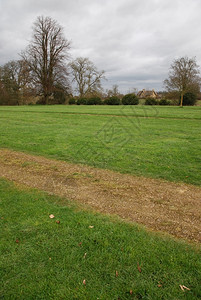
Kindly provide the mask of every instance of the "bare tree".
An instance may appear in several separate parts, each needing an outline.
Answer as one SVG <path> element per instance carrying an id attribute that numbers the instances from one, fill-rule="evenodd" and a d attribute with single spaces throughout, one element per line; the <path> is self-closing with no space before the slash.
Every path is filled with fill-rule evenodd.
<path id="1" fill-rule="evenodd" d="M 104 71 L 98 71 L 94 64 L 88 58 L 84 58 L 80 57 L 74 60 L 70 65 L 72 72 L 73 80 L 76 84 L 76 90 L 81 98 L 82 97 L 98 92 L 102 91 L 101 83 L 101 79 L 105 78 L 104 77 Z"/>
<path id="2" fill-rule="evenodd" d="M 106 90 L 107 96 L 107 97 L 111 97 L 115 96 L 116 97 L 120 96 L 119 88 L 117 84 L 116 84 L 112 86 L 112 89 Z"/>
<path id="3" fill-rule="evenodd" d="M 173 64 L 171 65 L 169 75 L 169 79 L 164 80 L 164 84 L 166 88 L 169 92 L 175 92 L 175 91 L 179 92 L 180 98 L 180 106 L 183 106 L 183 97 L 186 92 L 193 91 L 199 91 L 200 87 L 200 84 L 199 67 L 196 62 L 196 58 L 181 57 L 181 58 L 174 60 Z"/>
<path id="4" fill-rule="evenodd" d="M 31 41 L 27 48 L 21 55 L 23 59 L 27 62 L 31 70 L 33 83 L 34 83 L 38 90 L 39 94 L 43 96 L 45 104 L 48 104 L 49 97 L 53 94 L 55 85 L 59 85 L 66 89 L 70 88 L 69 87 L 68 76 L 66 60 L 68 58 L 68 54 L 70 47 L 70 42 L 65 38 L 63 33 L 63 29 L 56 21 L 49 17 L 39 16 L 34 24 L 33 29 L 33 36 Z"/>
<path id="5" fill-rule="evenodd" d="M 33 88 L 31 83 L 30 72 L 29 68 L 25 61 L 21 60 L 13 61 L 15 60 L 13 60 L 0 67 L 0 76 L 1 86 L 4 91 L 4 95 L 8 95 L 5 97 L 6 101 L 11 104 L 24 104 L 24 98 L 29 95 L 33 93 Z"/>

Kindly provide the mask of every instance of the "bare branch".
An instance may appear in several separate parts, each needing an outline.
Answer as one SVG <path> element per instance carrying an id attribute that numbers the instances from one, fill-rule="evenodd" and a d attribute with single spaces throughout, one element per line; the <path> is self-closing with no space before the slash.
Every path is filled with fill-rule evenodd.
<path id="1" fill-rule="evenodd" d="M 66 60 L 68 57 L 70 46 L 70 42 L 64 37 L 63 33 L 63 29 L 56 21 L 49 17 L 39 16 L 35 22 L 33 28 L 33 36 L 31 41 L 29 45 L 25 51 L 21 54 L 22 58 L 26 61 L 29 66 L 31 70 L 33 82 L 37 85 L 38 93 L 44 97 L 45 103 L 48 103 L 48 100 L 54 91 L 55 86 L 59 84 L 61 86 L 65 89 L 69 89 L 68 73 L 67 70 Z"/>
<path id="2" fill-rule="evenodd" d="M 87 58 L 85 58 L 79 57 L 74 60 L 70 65 L 72 71 L 73 79 L 77 86 L 76 85 L 76 90 L 81 98 L 82 97 L 83 97 L 93 93 L 101 90 L 101 80 L 105 78 L 104 75 L 105 71 L 98 71 L 94 64 Z"/>
<path id="3" fill-rule="evenodd" d="M 169 74 L 169 78 L 165 80 L 164 81 L 164 85 L 167 90 L 172 92 L 173 91 L 178 91 L 180 95 L 181 100 L 180 102 L 180 106 L 184 105 L 183 104 L 183 97 L 186 92 L 198 90 L 200 89 L 200 82 L 201 84 L 199 73 L 200 75 L 199 67 L 196 62 L 196 58 L 181 57 L 181 58 L 174 60 L 174 61 L 170 68 Z"/>

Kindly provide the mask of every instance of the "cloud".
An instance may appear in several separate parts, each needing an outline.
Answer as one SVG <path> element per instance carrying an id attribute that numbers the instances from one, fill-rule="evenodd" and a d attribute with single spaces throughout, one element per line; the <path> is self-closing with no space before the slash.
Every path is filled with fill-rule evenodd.
<path id="1" fill-rule="evenodd" d="M 100 70 L 105 69 L 108 81 L 103 84 L 108 88 L 117 83 L 121 91 L 125 92 L 133 87 L 162 89 L 163 81 L 168 76 L 168 69 L 173 59 L 186 55 L 191 57 L 196 55 L 198 64 L 201 63 L 200 39 L 201 33 L 200 18 L 201 4 L 200 0 L 171 0 L 167 1 L 159 0 L 101 0 L 33 0 L 0 0 L 0 26 L 1 30 L 0 47 L 0 65 L 10 60 L 18 58 L 18 54 L 25 48 L 31 37 L 33 23 L 39 15 L 50 16 L 58 21 L 64 28 L 65 36 L 72 41 L 72 58 L 80 56 L 89 57 Z"/>

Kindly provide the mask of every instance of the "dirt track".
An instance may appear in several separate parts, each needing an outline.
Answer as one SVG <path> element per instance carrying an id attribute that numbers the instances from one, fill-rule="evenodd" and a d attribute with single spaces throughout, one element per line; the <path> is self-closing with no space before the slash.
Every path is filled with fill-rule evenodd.
<path id="1" fill-rule="evenodd" d="M 4 149 L 0 149 L 0 176 L 28 186 L 40 189 L 87 205 L 98 211 L 111 214 L 116 214 L 122 218 L 142 224 L 154 230 L 158 230 L 167 232 L 175 236 L 198 242 L 201 241 L 201 188 L 185 184 L 180 184 L 172 183 L 160 180 L 121 174 L 106 170 L 96 169 L 91 167 L 63 162 Z"/>

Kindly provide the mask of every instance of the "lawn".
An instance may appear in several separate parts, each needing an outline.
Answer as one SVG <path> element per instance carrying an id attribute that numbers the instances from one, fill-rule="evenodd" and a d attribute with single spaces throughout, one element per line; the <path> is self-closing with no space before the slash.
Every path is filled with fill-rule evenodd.
<path id="1" fill-rule="evenodd" d="M 201 185 L 201 111 L 201 107 L 162 107 L 137 106 L 130 107 L 120 106 L 21 106 L 19 107 L 0 107 L 0 130 L 1 134 L 0 147 L 22 151 L 77 163 L 82 163 L 101 168 L 110 169 L 124 173 L 155 178 L 161 178 L 166 180 Z"/>
<path id="2" fill-rule="evenodd" d="M 185 107 L 181 108 L 176 106 L 147 106 L 143 105 L 133 106 L 122 106 L 124 105 L 116 106 L 109 106 L 105 105 L 99 106 L 91 105 L 93 106 L 87 105 L 82 106 L 76 105 L 52 105 L 46 106 L 35 105 L 31 106 L 22 106 L 12 107 L 0 106 L 0 111 L 28 112 L 52 113 L 73 114 L 84 114 L 107 115 L 122 116 L 126 117 L 127 116 L 131 116 L 136 118 L 141 117 L 166 118 L 187 119 L 197 119 L 201 120 L 201 107 L 195 106 L 197 107 Z"/>
<path id="3" fill-rule="evenodd" d="M 200 299 L 201 295 L 200 283 L 201 277 L 201 269 L 200 252 L 198 248 L 187 243 L 149 232 L 139 226 L 128 224 L 114 217 L 109 217 L 82 210 L 69 201 L 34 190 L 26 189 L 4 180 L 0 179 L 1 223 L 1 245 L 0 276 L 1 280 L 0 299 L 84 299 L 90 300 L 103 299 L 107 300 L 122 299 Z M 182 291 L 179 285 L 183 285 L 190 289 Z M 53 219 L 48 218 L 50 214 L 55 215 Z M 59 225 L 56 221 L 60 221 Z"/>

